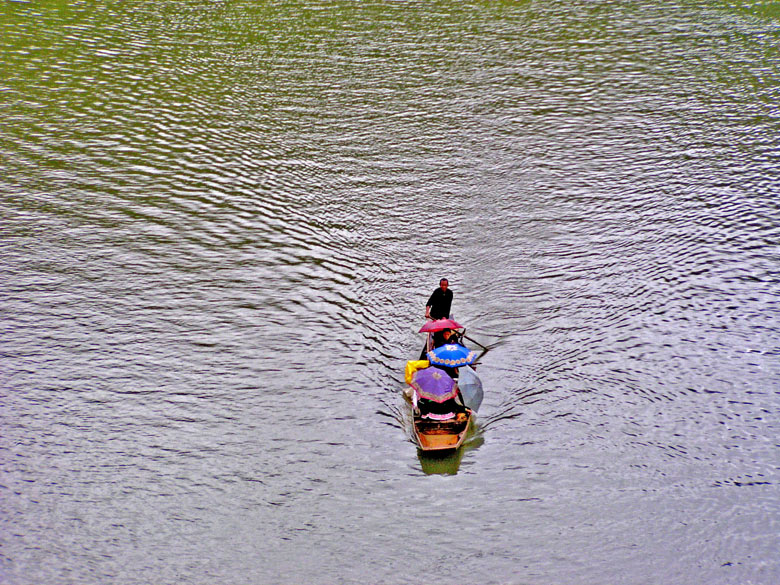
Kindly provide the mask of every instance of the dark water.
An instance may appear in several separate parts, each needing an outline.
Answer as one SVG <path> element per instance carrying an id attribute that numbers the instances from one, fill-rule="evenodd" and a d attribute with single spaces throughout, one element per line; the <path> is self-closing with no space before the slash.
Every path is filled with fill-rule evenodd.
<path id="1" fill-rule="evenodd" d="M 0 583 L 16 584 L 506 583 L 771 584 L 780 582 L 778 415 L 780 382 L 780 10 L 769 2 L 213 2 L 8 2 L 0 3 L 0 466 Z M 456 316 L 488 350 L 478 367 L 487 394 L 468 445 L 449 459 L 422 458 L 409 438 L 409 409 L 402 397 L 404 363 L 418 354 L 424 302 L 442 275 L 450 278 Z"/>

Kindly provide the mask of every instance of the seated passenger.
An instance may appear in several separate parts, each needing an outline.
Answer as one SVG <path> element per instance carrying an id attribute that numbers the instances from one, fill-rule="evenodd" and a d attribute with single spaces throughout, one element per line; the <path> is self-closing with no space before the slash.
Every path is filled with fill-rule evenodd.
<path id="1" fill-rule="evenodd" d="M 444 329 L 444 330 L 435 332 L 433 335 L 433 345 L 434 349 L 446 344 L 453 343 L 458 343 L 458 338 L 457 333 L 450 329 Z"/>
<path id="2" fill-rule="evenodd" d="M 433 333 L 433 348 L 435 349 L 447 344 L 459 343 L 459 338 L 457 333 L 451 329 L 446 329 Z M 458 375 L 458 371 L 457 368 L 452 368 L 439 365 L 439 368 L 447 372 L 453 379 L 457 379 Z"/>
<path id="3" fill-rule="evenodd" d="M 436 420 L 448 420 L 454 418 L 461 413 L 465 413 L 465 407 L 462 402 L 459 391 L 457 396 L 440 403 L 424 398 L 419 398 L 417 404 L 422 418 L 428 418 Z"/>

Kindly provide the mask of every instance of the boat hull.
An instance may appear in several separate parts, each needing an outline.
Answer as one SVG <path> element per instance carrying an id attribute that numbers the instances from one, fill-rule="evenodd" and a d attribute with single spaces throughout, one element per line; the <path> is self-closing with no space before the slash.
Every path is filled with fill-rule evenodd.
<path id="1" fill-rule="evenodd" d="M 433 420 L 414 416 L 414 435 L 419 447 L 423 451 L 447 451 L 459 448 L 464 442 L 471 423 L 472 417 L 472 411 L 468 410 L 455 418 L 443 421 Z"/>

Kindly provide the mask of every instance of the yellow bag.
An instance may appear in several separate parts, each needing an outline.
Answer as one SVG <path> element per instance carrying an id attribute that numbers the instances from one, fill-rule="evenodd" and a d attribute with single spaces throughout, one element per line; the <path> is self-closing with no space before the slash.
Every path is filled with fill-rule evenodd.
<path id="1" fill-rule="evenodd" d="M 426 368 L 430 366 L 429 360 L 414 360 L 412 361 L 407 361 L 405 371 L 405 380 L 407 384 L 411 384 L 413 374 L 418 370 Z"/>

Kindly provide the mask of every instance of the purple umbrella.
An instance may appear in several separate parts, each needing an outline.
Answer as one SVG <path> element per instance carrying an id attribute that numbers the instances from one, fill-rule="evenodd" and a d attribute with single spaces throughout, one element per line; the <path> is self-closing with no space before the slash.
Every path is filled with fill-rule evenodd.
<path id="1" fill-rule="evenodd" d="M 420 397 L 439 403 L 441 403 L 457 395 L 457 389 L 454 380 L 445 372 L 437 368 L 429 367 L 415 372 L 412 377 L 411 385 Z"/>

